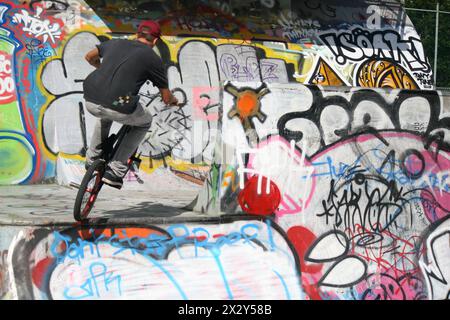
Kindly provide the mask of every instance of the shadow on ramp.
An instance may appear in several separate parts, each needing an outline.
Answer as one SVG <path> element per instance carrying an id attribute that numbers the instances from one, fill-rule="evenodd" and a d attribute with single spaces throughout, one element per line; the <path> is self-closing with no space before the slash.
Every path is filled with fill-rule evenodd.
<path id="1" fill-rule="evenodd" d="M 149 202 L 140 202 L 142 203 L 125 208 L 127 209 L 109 210 L 105 210 L 101 213 L 102 217 L 107 218 L 149 218 L 162 217 L 166 218 L 179 216 L 187 211 L 187 210 L 182 207 L 177 207 L 165 205 L 159 203 Z"/>

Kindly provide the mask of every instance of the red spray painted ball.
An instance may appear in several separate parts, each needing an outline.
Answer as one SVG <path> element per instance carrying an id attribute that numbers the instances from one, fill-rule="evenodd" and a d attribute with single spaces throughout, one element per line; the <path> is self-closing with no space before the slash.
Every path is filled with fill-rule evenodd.
<path id="1" fill-rule="evenodd" d="M 254 175 L 247 181 L 244 188 L 239 194 L 238 199 L 240 205 L 243 211 L 250 214 L 264 216 L 273 214 L 278 207 L 281 201 L 281 196 L 280 191 L 276 184 L 272 181 L 270 181 L 269 192 L 268 194 L 266 189 L 268 181 L 267 177 L 261 177 L 261 189 L 258 194 L 258 182 L 259 176 Z"/>

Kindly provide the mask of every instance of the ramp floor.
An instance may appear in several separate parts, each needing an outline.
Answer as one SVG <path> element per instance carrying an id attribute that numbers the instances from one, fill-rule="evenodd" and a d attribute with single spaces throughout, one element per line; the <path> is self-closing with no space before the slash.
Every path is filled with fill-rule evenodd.
<path id="1" fill-rule="evenodd" d="M 110 221 L 115 223 L 120 222 L 138 222 L 144 220 L 155 220 L 162 222 L 180 221 L 186 218 L 194 218 L 200 214 L 184 209 L 196 196 L 198 191 L 193 189 L 181 190 L 163 190 L 158 192 L 154 190 L 146 190 L 142 188 L 126 188 L 119 190 L 105 186 L 101 192 L 93 210 L 88 218 L 100 219 L 104 222 Z M 75 223 L 72 213 L 77 190 L 78 189 L 51 184 L 52 185 L 0 186 L 0 224 L 7 225 L 32 225 L 36 226 L 49 225 L 62 225 Z"/>

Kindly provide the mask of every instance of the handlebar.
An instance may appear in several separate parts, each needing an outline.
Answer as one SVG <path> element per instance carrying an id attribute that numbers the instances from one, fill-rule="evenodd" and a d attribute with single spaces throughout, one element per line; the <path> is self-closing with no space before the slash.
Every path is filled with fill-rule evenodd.
<path id="1" fill-rule="evenodd" d="M 179 92 L 182 96 L 182 101 L 184 102 L 180 102 L 180 100 L 177 96 L 176 98 L 178 99 L 179 103 L 176 105 L 179 107 L 184 107 L 187 103 L 187 98 L 186 94 L 183 90 L 179 88 L 176 88 L 172 90 L 171 89 L 172 95 L 173 93 L 175 97 L 175 93 Z"/>
<path id="2" fill-rule="evenodd" d="M 187 103 L 188 102 L 186 94 L 183 90 L 179 88 L 174 88 L 176 89 L 171 90 L 172 94 L 178 93 L 181 94 L 182 98 L 182 99 L 177 98 L 179 102 L 176 106 L 180 107 L 180 108 L 185 106 Z M 150 102 L 159 97 L 162 101 L 161 94 L 162 93 L 149 94 L 151 93 L 144 93 L 140 92 L 139 95 L 146 98 L 150 99 Z M 184 102 L 180 102 L 181 99 Z"/>

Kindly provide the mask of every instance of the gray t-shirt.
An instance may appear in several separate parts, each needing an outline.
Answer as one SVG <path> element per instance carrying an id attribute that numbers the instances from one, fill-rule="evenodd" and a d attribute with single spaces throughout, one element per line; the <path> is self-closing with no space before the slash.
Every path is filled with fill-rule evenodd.
<path id="1" fill-rule="evenodd" d="M 153 83 L 153 85 L 161 89 L 168 88 L 168 83 L 165 70 L 161 59 L 153 50 L 153 49 L 138 41 L 119 39 L 115 39 L 106 41 L 97 46 L 102 61 L 101 66 L 90 74 L 85 80 L 83 84 L 84 94 L 84 98 L 89 101 L 128 115 L 134 111 L 139 100 L 138 94 L 141 87 L 148 79 Z"/>

